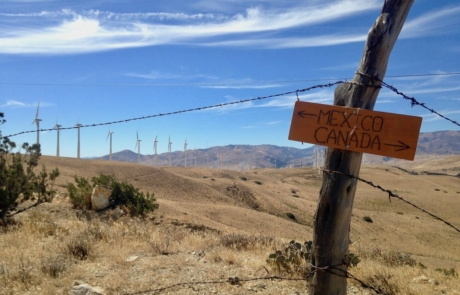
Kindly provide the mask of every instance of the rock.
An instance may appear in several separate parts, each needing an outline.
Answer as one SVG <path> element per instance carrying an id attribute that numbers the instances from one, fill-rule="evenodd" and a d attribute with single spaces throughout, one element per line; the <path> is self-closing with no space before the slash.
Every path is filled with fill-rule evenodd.
<path id="1" fill-rule="evenodd" d="M 83 282 L 79 281 L 74 281 L 73 286 L 71 293 L 73 295 L 106 295 L 100 287 L 93 287 Z"/>
<path id="2" fill-rule="evenodd" d="M 131 262 L 132 262 L 138 259 L 139 257 L 134 255 L 129 257 L 124 261 Z"/>
<path id="3" fill-rule="evenodd" d="M 109 189 L 104 188 L 98 185 L 97 184 L 93 190 L 91 198 L 92 205 L 92 209 L 96 211 L 102 210 L 107 208 L 109 205 L 109 199 L 111 194 L 111 190 Z"/>
<path id="4" fill-rule="evenodd" d="M 422 275 L 422 276 L 417 277 L 413 279 L 414 282 L 421 283 L 425 283 L 429 282 L 429 280 L 426 276 Z"/>

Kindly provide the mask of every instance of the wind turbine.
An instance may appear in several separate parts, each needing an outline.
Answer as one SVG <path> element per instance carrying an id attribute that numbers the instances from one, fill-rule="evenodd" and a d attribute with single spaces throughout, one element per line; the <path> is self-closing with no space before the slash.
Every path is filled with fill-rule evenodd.
<path id="1" fill-rule="evenodd" d="M 62 125 L 61 125 L 57 123 L 56 124 L 56 125 L 52 128 L 57 130 L 57 145 L 56 156 L 59 157 L 60 157 L 60 132 Z"/>
<path id="2" fill-rule="evenodd" d="M 112 134 L 115 132 L 111 132 L 109 128 L 108 134 L 106 140 L 107 142 L 107 140 L 110 136 L 110 146 L 109 161 L 112 161 Z"/>
<path id="3" fill-rule="evenodd" d="M 137 146 L 138 150 L 138 157 L 137 162 L 140 163 L 140 144 L 141 140 L 139 139 L 138 132 L 136 134 L 137 139 L 135 147 L 136 148 Z"/>
<path id="4" fill-rule="evenodd" d="M 187 139 L 185 139 L 184 146 L 184 155 L 185 163 L 185 167 L 187 167 L 187 144 L 188 146 L 187 141 Z"/>
<path id="5" fill-rule="evenodd" d="M 168 139 L 168 145 L 169 161 L 169 166 L 171 166 L 171 157 L 172 143 L 170 139 L 170 136 Z"/>
<path id="6" fill-rule="evenodd" d="M 154 163 L 156 167 L 157 165 L 157 142 L 158 144 L 157 135 L 154 140 Z"/>
<path id="7" fill-rule="evenodd" d="M 74 126 L 77 127 L 78 131 L 77 149 L 77 158 L 80 159 L 80 129 L 82 126 L 82 124 L 78 123 Z"/>
<path id="8" fill-rule="evenodd" d="M 35 119 L 33 120 L 32 124 L 32 126 L 35 122 L 37 127 L 37 132 L 36 137 L 37 135 L 36 144 L 39 145 L 40 145 L 40 138 L 39 134 L 40 128 L 40 123 L 42 120 L 38 118 L 39 113 L 39 109 L 40 103 L 38 103 L 36 113 Z"/>

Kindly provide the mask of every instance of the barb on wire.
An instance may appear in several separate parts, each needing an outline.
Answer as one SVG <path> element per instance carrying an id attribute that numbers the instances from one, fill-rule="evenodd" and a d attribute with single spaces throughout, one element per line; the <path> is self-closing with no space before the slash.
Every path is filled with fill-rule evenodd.
<path id="1" fill-rule="evenodd" d="M 414 97 L 410 97 L 397 89 L 397 88 L 385 82 L 377 77 L 366 74 L 358 71 L 357 74 L 365 76 L 378 81 L 382 83 L 382 85 L 392 91 L 401 96 L 405 99 L 410 101 L 412 107 L 416 105 L 420 106 L 431 112 L 433 114 L 435 114 L 440 117 L 460 127 L 460 123 L 443 115 L 431 108 L 427 107 L 425 103 L 418 102 Z"/>
<path id="2" fill-rule="evenodd" d="M 315 85 L 307 88 L 276 94 L 266 96 L 247 99 L 218 104 L 207 106 L 193 108 L 189 109 L 151 115 L 134 118 L 120 120 L 108 122 L 88 124 L 84 125 L 80 125 L 80 128 L 94 127 L 106 125 L 110 125 L 122 123 L 126 123 L 131 121 L 142 120 L 158 117 L 180 114 L 188 112 L 198 111 L 203 110 L 232 105 L 259 100 L 272 98 L 294 94 L 298 94 L 300 92 L 304 92 L 319 88 L 331 87 L 335 85 L 343 83 L 343 81 L 338 81 L 330 83 Z M 36 132 L 38 130 L 31 130 L 29 131 L 24 131 L 17 133 L 5 136 L 0 137 L 11 137 L 24 134 Z M 70 127 L 62 127 L 59 129 L 63 130 L 76 129 L 79 127 L 74 126 Z M 48 131 L 53 131 L 55 128 L 51 128 L 47 129 L 40 129 L 39 132 Z"/>
<path id="3" fill-rule="evenodd" d="M 421 211 L 442 222 L 448 226 L 452 228 L 458 232 L 460 232 L 460 229 L 453 225 L 449 222 L 434 214 L 429 212 L 426 210 L 409 201 L 406 200 L 398 195 L 394 193 L 390 190 L 389 189 L 385 189 L 379 185 L 375 185 L 373 182 L 363 179 L 359 177 L 344 173 L 343 172 L 324 169 L 323 171 L 327 173 L 331 173 L 340 175 L 356 179 L 367 184 L 384 192 L 388 193 L 389 199 L 393 198 L 391 197 L 396 198 L 413 207 Z"/>

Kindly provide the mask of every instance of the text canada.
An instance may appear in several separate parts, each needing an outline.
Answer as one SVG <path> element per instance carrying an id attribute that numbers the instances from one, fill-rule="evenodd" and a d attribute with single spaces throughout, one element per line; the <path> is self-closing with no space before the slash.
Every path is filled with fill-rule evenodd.
<path id="1" fill-rule="evenodd" d="M 377 150 L 381 150 L 381 141 L 378 133 L 383 130 L 384 120 L 382 116 L 362 115 L 355 111 L 346 112 L 335 110 L 330 110 L 326 111 L 320 110 L 317 116 L 317 122 L 321 127 L 316 128 L 314 135 L 315 140 L 320 144 L 341 146 L 348 149 L 349 147 Z"/>

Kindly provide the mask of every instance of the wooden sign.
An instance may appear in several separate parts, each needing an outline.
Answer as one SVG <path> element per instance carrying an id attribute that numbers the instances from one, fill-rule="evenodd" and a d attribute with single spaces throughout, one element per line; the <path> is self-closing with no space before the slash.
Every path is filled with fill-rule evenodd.
<path id="1" fill-rule="evenodd" d="M 312 103 L 296 101 L 288 139 L 346 150 L 373 154 L 409 160 L 414 160 L 422 119 L 419 117 L 372 111 L 364 109 Z"/>

